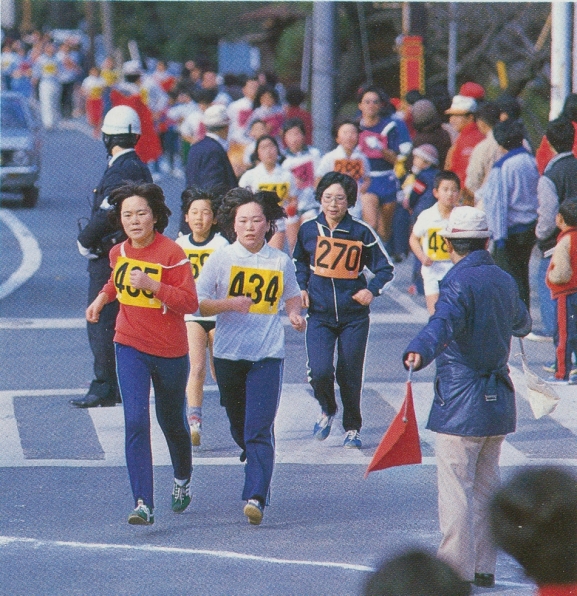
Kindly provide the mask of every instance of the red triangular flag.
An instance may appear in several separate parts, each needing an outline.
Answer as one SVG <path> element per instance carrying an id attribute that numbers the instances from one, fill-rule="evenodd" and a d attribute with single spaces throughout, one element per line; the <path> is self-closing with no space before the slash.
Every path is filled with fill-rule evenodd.
<path id="1" fill-rule="evenodd" d="M 365 473 L 365 479 L 370 472 L 397 466 L 422 463 L 422 458 L 417 423 L 414 408 L 411 382 L 409 380 L 404 402 L 400 410 L 395 417 L 376 450 L 370 463 Z"/>

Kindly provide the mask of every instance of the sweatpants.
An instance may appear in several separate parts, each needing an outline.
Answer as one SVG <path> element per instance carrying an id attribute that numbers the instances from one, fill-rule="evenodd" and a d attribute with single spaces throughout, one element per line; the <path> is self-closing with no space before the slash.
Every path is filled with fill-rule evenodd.
<path id="1" fill-rule="evenodd" d="M 154 507 L 153 492 L 153 468 L 151 442 L 149 401 L 151 380 L 155 393 L 155 405 L 157 420 L 166 439 L 176 480 L 186 480 L 190 478 L 192 470 L 192 450 L 186 414 L 186 396 L 185 392 L 189 368 L 188 355 L 176 358 L 165 358 L 143 353 L 129 346 L 115 343 L 118 380 L 123 404 L 125 421 L 125 445 L 127 466 L 135 505 L 140 498 L 148 507 Z"/>
<path id="2" fill-rule="evenodd" d="M 558 323 L 558 329 L 557 333 L 558 341 L 556 349 L 557 372 L 555 376 L 560 379 L 568 379 L 572 368 L 572 354 L 577 355 L 577 293 L 563 295 L 556 299 Z"/>
<path id="3" fill-rule="evenodd" d="M 504 436 L 480 437 L 459 436 L 437 433 L 435 446 L 438 480 L 438 497 L 439 517 L 442 540 L 438 550 L 438 556 L 456 570 L 465 581 L 473 581 L 475 573 L 486 574 L 495 574 L 497 552 L 491 537 L 489 520 L 489 502 L 500 484 L 499 458 Z"/>
<path id="4" fill-rule="evenodd" d="M 323 412 L 330 416 L 334 416 L 338 409 L 334 390 L 335 372 L 334 362 L 335 344 L 337 348 L 336 380 L 340 388 L 343 411 L 343 426 L 345 431 L 353 430 L 360 431 L 362 424 L 360 405 L 366 349 L 369 330 L 369 316 L 342 323 L 323 320 L 313 314 L 308 316 L 306 334 L 307 362 L 310 384 Z"/>
<path id="5" fill-rule="evenodd" d="M 268 499 L 274 464 L 275 447 L 274 440 L 274 422 L 280 398 L 284 360 L 275 358 L 267 358 L 257 361 L 223 359 L 215 357 L 214 362 L 221 403 L 225 407 L 230 424 L 231 436 L 242 450 L 241 461 L 246 460 L 244 486 L 242 496 L 242 500 L 257 499 L 264 505 L 268 503 Z"/>

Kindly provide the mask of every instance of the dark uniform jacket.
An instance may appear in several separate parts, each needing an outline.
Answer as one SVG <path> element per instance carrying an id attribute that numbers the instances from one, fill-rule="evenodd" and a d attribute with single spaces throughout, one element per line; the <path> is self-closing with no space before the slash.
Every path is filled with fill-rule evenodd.
<path id="1" fill-rule="evenodd" d="M 467 255 L 448 272 L 440 283 L 440 294 L 436 309 L 429 322 L 405 350 L 403 362 L 409 352 L 421 354 L 424 367 L 437 358 L 437 370 L 434 386 L 434 399 L 427 426 L 431 430 L 445 434 L 482 437 L 503 435 L 515 431 L 516 419 L 515 395 L 507 364 L 512 336 L 525 336 L 531 329 L 531 319 L 526 307 L 520 298 L 516 283 L 510 275 L 494 264 L 492 257 L 487 251 L 479 250 Z"/>

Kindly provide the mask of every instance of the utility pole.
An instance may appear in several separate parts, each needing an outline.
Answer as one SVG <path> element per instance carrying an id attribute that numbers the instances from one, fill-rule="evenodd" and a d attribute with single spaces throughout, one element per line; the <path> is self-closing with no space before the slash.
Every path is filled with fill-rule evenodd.
<path id="1" fill-rule="evenodd" d="M 101 10 L 102 26 L 104 47 L 106 56 L 113 56 L 114 54 L 113 32 L 112 17 L 112 9 L 110 1 L 105 0 L 101 2 Z"/>
<path id="2" fill-rule="evenodd" d="M 571 56 L 572 20 L 571 16 L 572 2 L 554 1 L 551 4 L 551 89 L 550 112 L 549 116 L 550 120 L 557 118 L 562 110 L 564 102 L 571 89 Z"/>
<path id="3" fill-rule="evenodd" d="M 450 97 L 454 96 L 456 93 L 456 80 L 457 58 L 457 13 L 458 7 L 456 2 L 451 2 L 449 6 L 449 33 L 448 56 L 447 86 Z"/>
<path id="4" fill-rule="evenodd" d="M 335 17 L 336 13 L 335 2 L 327 1 L 313 2 L 313 22 L 312 93 L 313 143 L 322 153 L 327 152 L 334 146 L 331 132 L 335 105 L 334 100 L 334 47 Z"/>

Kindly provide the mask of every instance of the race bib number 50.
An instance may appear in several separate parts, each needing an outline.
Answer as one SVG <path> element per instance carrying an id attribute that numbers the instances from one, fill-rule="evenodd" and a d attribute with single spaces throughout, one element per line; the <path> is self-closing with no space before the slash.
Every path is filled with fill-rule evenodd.
<path id="1" fill-rule="evenodd" d="M 356 279 L 359 273 L 362 251 L 362 242 L 328 237 L 318 236 L 315 254 L 315 262 L 314 273 L 319 276 L 340 279 Z"/>
<path id="2" fill-rule="evenodd" d="M 205 249 L 201 250 L 197 249 L 192 249 L 184 248 L 184 251 L 191 264 L 193 276 L 196 281 L 206 261 L 210 255 L 214 251 L 211 249 Z"/>
<path id="3" fill-rule="evenodd" d="M 228 297 L 246 296 L 252 299 L 253 303 L 248 312 L 255 314 L 264 314 L 268 315 L 277 314 L 279 301 L 283 293 L 283 272 L 276 270 L 245 268 L 234 266 L 231 269 L 228 293 Z"/>
<path id="4" fill-rule="evenodd" d="M 162 304 L 158 299 L 156 299 L 151 291 L 137 289 L 130 286 L 130 272 L 134 270 L 140 270 L 156 281 L 161 281 L 162 271 L 162 266 L 121 256 L 117 259 L 113 273 L 113 279 L 117 292 L 117 298 L 121 304 L 149 308 L 161 308 Z"/>
<path id="5" fill-rule="evenodd" d="M 445 238 L 439 235 L 442 228 L 432 228 L 427 230 L 425 238 L 425 251 L 424 251 L 429 258 L 434 261 L 441 261 L 450 259 Z"/>

